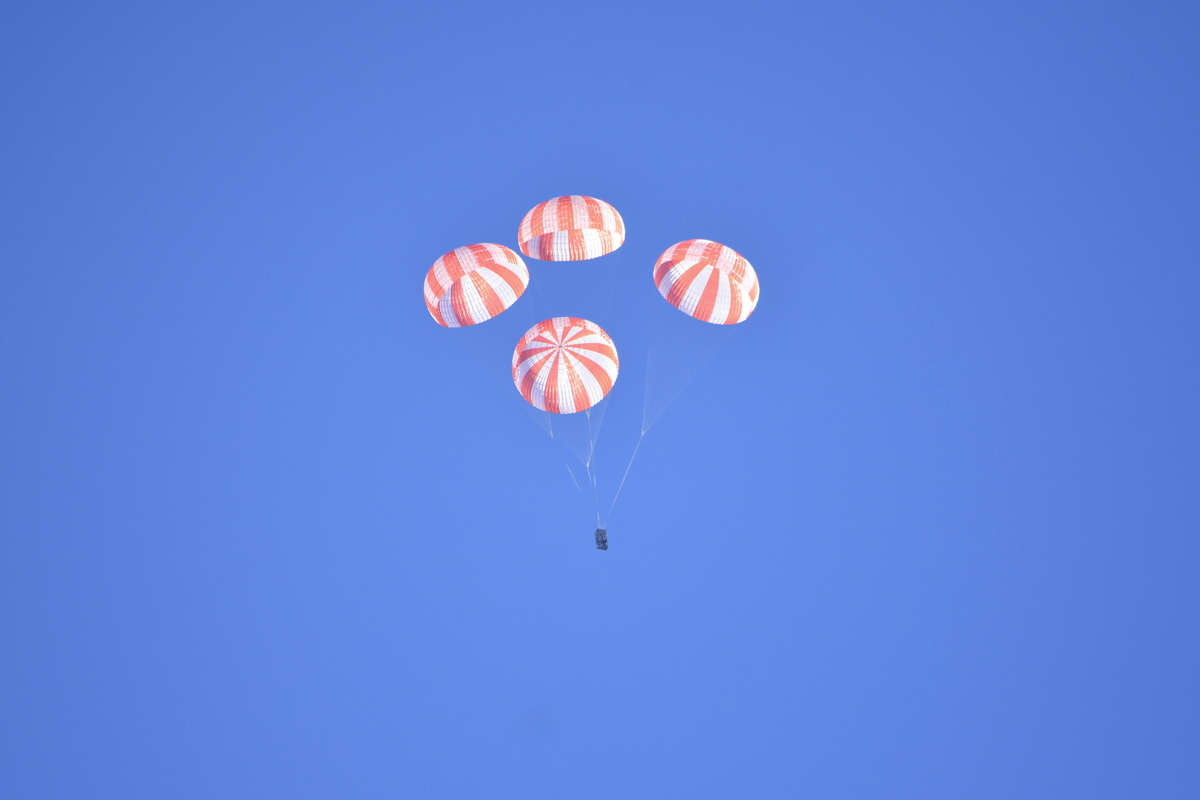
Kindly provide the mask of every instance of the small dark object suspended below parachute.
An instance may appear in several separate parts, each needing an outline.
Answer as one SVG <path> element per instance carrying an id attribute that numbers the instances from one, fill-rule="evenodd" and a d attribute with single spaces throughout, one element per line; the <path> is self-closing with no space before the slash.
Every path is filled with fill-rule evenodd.
<path id="1" fill-rule="evenodd" d="M 596 549 L 607 551 L 608 547 L 608 542 L 606 530 L 603 528 L 598 528 L 595 532 Z"/>

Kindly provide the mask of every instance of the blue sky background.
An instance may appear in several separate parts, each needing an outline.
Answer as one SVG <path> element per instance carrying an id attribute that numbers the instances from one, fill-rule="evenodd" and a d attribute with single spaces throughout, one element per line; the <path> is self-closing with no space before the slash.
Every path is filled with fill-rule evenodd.
<path id="1" fill-rule="evenodd" d="M 1200 794 L 1200 538 L 1200 226 L 1200 13 L 1189 3 L 634 4 L 8 4 L 0 17 L 0 796 L 17 798 L 422 797 L 1184 798 Z M 537 201 L 572 192 L 605 198 L 625 215 L 630 237 L 620 253 L 567 275 L 564 293 L 594 299 L 594 282 L 629 276 L 604 319 L 626 362 L 598 456 L 610 473 L 625 458 L 653 294 L 649 270 L 664 247 L 692 236 L 724 241 L 751 259 L 763 282 L 762 304 L 647 436 L 610 525 L 611 551 L 594 550 L 587 509 L 547 437 L 423 309 L 420 281 L 435 257 L 463 243 L 514 242 L 520 216 Z M 496 322 L 490 345 L 505 351 L 541 308 L 528 296 Z"/>

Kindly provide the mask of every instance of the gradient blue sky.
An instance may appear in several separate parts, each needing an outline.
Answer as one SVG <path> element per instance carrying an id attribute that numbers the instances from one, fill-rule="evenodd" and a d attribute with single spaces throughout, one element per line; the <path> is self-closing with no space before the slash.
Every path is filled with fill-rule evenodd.
<path id="1" fill-rule="evenodd" d="M 0 795 L 9 798 L 663 798 L 1179 798 L 1200 796 L 1200 402 L 1200 14 L 1193 3 L 605 4 L 7 3 L 0 13 Z M 549 441 L 423 309 L 420 280 L 438 254 L 473 241 L 513 242 L 519 217 L 537 201 L 569 192 L 603 197 L 623 212 L 630 234 L 611 271 L 631 293 L 603 319 L 633 371 L 648 306 L 650 266 L 663 247 L 693 236 L 727 242 L 755 263 L 765 288 L 760 307 L 648 435 L 610 526 L 613 550 L 596 552 L 586 509 Z M 612 400 L 626 408 L 640 403 L 637 380 L 622 379 Z M 535 322 L 532 298 L 505 325 Z M 601 263 L 567 289 L 588 291 Z"/>

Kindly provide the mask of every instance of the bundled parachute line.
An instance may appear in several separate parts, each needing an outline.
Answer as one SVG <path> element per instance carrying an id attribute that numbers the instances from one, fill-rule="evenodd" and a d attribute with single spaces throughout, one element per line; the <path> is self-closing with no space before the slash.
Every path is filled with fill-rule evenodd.
<path id="1" fill-rule="evenodd" d="M 621 492 L 631 470 L 634 461 L 640 449 L 640 446 L 646 435 L 646 431 L 642 430 L 638 438 L 622 476 L 617 489 L 601 524 L 601 527 L 606 527 L 608 520 L 615 508 Z"/>
<path id="2" fill-rule="evenodd" d="M 600 516 L 600 504 L 598 490 L 598 481 L 595 469 L 595 453 L 607 403 L 602 401 L 595 406 L 582 412 L 585 428 L 581 425 L 577 431 L 568 430 L 568 425 L 576 420 L 560 417 L 557 426 L 550 412 L 539 412 L 545 419 L 546 425 L 544 429 L 551 437 L 577 490 L 592 507 L 598 521 Z M 582 466 L 585 477 L 581 481 L 590 487 L 585 491 L 572 465 L 572 461 L 578 461 L 578 465 Z"/>
<path id="3" fill-rule="evenodd" d="M 685 322 L 680 327 L 651 323 L 645 363 L 640 431 L 612 501 L 603 519 L 607 525 L 645 437 L 656 423 L 707 365 L 731 339 L 735 329 L 727 325 L 713 326 L 712 330 L 698 329 L 698 325 Z"/>
<path id="4" fill-rule="evenodd" d="M 517 344 L 512 357 L 513 380 L 523 397 L 538 409 L 559 414 L 568 414 L 589 409 L 605 397 L 614 385 L 618 375 L 619 360 L 614 343 L 605 331 L 593 322 L 575 317 L 556 317 L 538 323 L 528 330 Z"/>
<path id="5" fill-rule="evenodd" d="M 708 364 L 725 346 L 735 334 L 735 330 L 728 326 L 712 329 L 697 329 L 699 325 L 684 322 L 683 330 L 651 324 L 650 340 L 646 353 L 646 380 L 643 394 L 642 429 L 647 432 L 663 415 L 703 371 Z"/>
<path id="6" fill-rule="evenodd" d="M 597 446 L 622 366 L 617 344 L 600 322 L 621 317 L 607 312 L 649 293 L 631 294 L 628 280 L 619 280 L 625 221 L 613 206 L 595 198 L 571 194 L 541 202 L 526 213 L 517 229 L 517 252 L 499 243 L 478 243 L 458 247 L 437 258 L 425 276 L 424 299 L 429 314 L 439 326 L 460 331 L 452 335 L 484 371 L 502 385 L 505 360 L 516 396 L 507 388 L 506 395 L 518 401 L 559 450 L 573 485 L 590 503 L 596 520 L 596 549 L 608 550 L 607 526 L 649 430 L 728 339 L 729 331 L 754 314 L 760 291 L 757 272 L 743 256 L 723 244 L 704 239 L 688 239 L 665 249 L 648 272 L 661 299 L 648 314 L 651 334 L 646 350 L 640 428 L 610 501 L 603 513 L 596 467 Z M 538 308 L 543 306 L 555 316 L 509 312 L 531 287 Z M 561 291 L 566 283 L 587 275 L 590 287 L 585 298 Z M 548 264 L 531 270 L 521 256 Z M 597 265 L 554 264 L 598 260 Z M 618 326 L 617 334 L 626 341 L 629 333 Z M 617 434 L 629 426 L 615 422 Z M 684 315 L 664 311 L 669 305 Z"/>

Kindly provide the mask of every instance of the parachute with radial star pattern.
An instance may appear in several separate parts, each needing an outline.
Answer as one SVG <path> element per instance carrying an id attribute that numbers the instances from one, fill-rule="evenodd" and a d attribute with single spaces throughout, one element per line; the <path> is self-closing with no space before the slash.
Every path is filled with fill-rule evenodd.
<path id="1" fill-rule="evenodd" d="M 515 385 L 524 398 L 538 409 L 559 414 L 568 414 L 589 409 L 605 397 L 612 387 L 618 375 L 619 361 L 614 343 L 605 331 L 593 322 L 573 317 L 556 317 L 538 323 L 527 331 L 515 348 L 512 361 L 512 374 Z"/>

